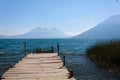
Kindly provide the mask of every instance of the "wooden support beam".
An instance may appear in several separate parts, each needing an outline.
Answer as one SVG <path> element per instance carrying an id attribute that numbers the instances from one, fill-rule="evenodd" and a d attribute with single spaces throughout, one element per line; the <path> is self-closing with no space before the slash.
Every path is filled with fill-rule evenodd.
<path id="1" fill-rule="evenodd" d="M 65 56 L 65 55 L 63 55 L 63 66 L 65 66 L 65 61 L 66 63 Z"/>
<path id="2" fill-rule="evenodd" d="M 27 44 L 28 43 L 24 42 L 24 54 L 26 57 L 27 53 Z"/>
<path id="3" fill-rule="evenodd" d="M 58 43 L 57 46 L 57 52 L 59 57 L 60 53 L 59 49 L 60 47 Z"/>
<path id="4" fill-rule="evenodd" d="M 73 77 L 73 70 L 70 70 L 69 73 L 69 75 L 68 79 Z"/>

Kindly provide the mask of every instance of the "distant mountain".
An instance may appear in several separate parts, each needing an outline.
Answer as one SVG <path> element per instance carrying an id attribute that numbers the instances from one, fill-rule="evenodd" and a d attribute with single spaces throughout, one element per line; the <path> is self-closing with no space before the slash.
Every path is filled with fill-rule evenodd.
<path id="1" fill-rule="evenodd" d="M 78 35 L 72 38 L 88 39 L 120 39 L 120 15 L 116 15 L 118 16 L 113 16 L 104 21 L 93 28 L 87 31 L 83 32 L 83 33 Z"/>
<path id="2" fill-rule="evenodd" d="M 66 34 L 63 32 L 55 28 L 50 29 L 50 30 L 46 28 L 43 28 L 40 27 L 36 28 L 24 34 L 15 36 L 12 36 L 12 38 L 64 38 L 68 37 L 67 34 Z"/>
<path id="3" fill-rule="evenodd" d="M 4 36 L 2 35 L 0 35 L 0 39 L 4 38 Z"/>

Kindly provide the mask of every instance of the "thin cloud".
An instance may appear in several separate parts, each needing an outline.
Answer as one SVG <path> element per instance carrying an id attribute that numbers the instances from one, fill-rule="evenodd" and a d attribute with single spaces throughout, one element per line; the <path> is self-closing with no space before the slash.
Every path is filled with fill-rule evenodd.
<path id="1" fill-rule="evenodd" d="M 116 0 L 117 3 L 119 3 L 119 0 Z"/>
<path id="2" fill-rule="evenodd" d="M 70 36 L 74 36 L 80 34 L 79 32 L 67 32 L 69 33 L 65 33 Z"/>

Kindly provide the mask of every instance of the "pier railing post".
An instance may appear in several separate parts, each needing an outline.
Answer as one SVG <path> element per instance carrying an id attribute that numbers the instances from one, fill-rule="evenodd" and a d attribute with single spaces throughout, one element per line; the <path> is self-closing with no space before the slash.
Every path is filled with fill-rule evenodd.
<path id="1" fill-rule="evenodd" d="M 73 76 L 73 70 L 70 70 L 69 73 L 69 77 L 67 78 L 72 78 Z"/>
<path id="2" fill-rule="evenodd" d="M 24 51 L 25 57 L 27 54 L 27 44 L 28 43 L 24 42 Z"/>
<path id="3" fill-rule="evenodd" d="M 63 55 L 63 66 L 65 66 L 65 61 L 66 63 L 65 56 L 65 55 Z"/>
<path id="4" fill-rule="evenodd" d="M 57 49 L 58 57 L 60 55 L 59 52 L 59 48 L 60 48 L 59 44 L 57 44 Z"/>
<path id="5" fill-rule="evenodd" d="M 54 53 L 54 48 L 55 47 L 51 46 L 51 52 Z"/>
<path id="6" fill-rule="evenodd" d="M 5 78 L 0 76 L 0 80 L 4 80 Z"/>

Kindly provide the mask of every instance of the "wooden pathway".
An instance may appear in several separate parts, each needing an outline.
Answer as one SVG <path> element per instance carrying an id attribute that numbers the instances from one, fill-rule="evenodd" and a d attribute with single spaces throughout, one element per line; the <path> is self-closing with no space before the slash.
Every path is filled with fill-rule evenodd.
<path id="1" fill-rule="evenodd" d="M 47 53 L 43 54 L 29 54 L 20 61 L 16 65 L 11 68 L 6 72 L 5 73 L 4 75 L 3 73 L 2 80 L 76 80 L 73 78 L 68 79 L 69 73 L 67 69 L 65 68 L 67 67 L 63 67 L 63 63 L 59 56 L 57 56 L 57 53 Z"/>

